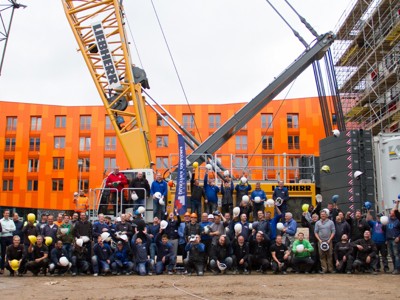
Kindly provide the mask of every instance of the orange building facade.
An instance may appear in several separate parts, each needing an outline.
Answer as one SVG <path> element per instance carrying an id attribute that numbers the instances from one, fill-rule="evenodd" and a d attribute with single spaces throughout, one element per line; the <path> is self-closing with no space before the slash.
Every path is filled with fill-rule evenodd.
<path id="1" fill-rule="evenodd" d="M 103 180 L 116 164 L 122 169 L 129 169 L 128 163 L 103 106 L 65 106 L 4 102 L 0 102 L 2 108 L 0 112 L 0 171 L 1 177 L 0 206 L 64 210 L 73 209 L 72 196 L 80 187 L 87 191 L 101 186 Z M 246 171 L 255 180 L 270 180 L 283 179 L 287 182 L 296 182 L 299 175 L 299 161 L 304 157 L 319 156 L 319 140 L 325 137 L 318 98 L 314 97 L 271 102 L 217 152 L 218 159 L 237 177 Z M 199 140 L 203 141 L 244 105 L 245 104 L 218 104 L 196 105 L 164 105 L 166 110 Z M 176 162 L 178 146 L 177 134 L 148 106 L 147 111 L 152 140 L 150 147 L 155 170 L 163 171 Z M 251 170 L 247 167 L 251 165 L 256 166 Z M 283 164 L 289 168 L 282 169 Z M 187 154 L 191 152 L 188 146 Z"/>

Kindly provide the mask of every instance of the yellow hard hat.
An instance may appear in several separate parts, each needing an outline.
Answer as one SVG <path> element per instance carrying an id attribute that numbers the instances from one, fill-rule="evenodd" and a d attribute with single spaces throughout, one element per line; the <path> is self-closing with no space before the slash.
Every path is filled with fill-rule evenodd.
<path id="1" fill-rule="evenodd" d="M 31 244 L 35 244 L 37 240 L 36 236 L 32 235 L 29 235 L 28 238 Z"/>
<path id="2" fill-rule="evenodd" d="M 27 216 L 27 220 L 30 222 L 35 222 L 36 218 L 35 214 L 31 213 L 30 212 Z"/>
<path id="3" fill-rule="evenodd" d="M 198 164 L 199 166 L 198 162 L 193 162 L 193 168 L 198 168 Z"/>
<path id="4" fill-rule="evenodd" d="M 45 239 L 45 243 L 48 247 L 49 246 L 51 245 L 53 241 L 52 237 L 48 236 L 46 236 Z"/>
<path id="5" fill-rule="evenodd" d="M 13 261 L 12 259 L 9 263 L 12 270 L 15 271 L 19 269 L 19 261 L 15 259 Z"/>
<path id="6" fill-rule="evenodd" d="M 303 212 L 307 212 L 309 208 L 309 204 L 303 204 L 302 206 L 302 210 Z"/>

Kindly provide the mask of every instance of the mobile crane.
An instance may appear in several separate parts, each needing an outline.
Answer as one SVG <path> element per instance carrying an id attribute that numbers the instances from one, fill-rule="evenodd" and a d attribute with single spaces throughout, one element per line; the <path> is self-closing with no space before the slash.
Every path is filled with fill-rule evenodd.
<path id="1" fill-rule="evenodd" d="M 118 0 L 62 0 L 66 15 L 86 64 L 94 81 L 105 108 L 132 169 L 140 169 L 148 174 L 152 174 L 149 148 L 150 136 L 145 108 L 146 100 L 142 94 L 144 88 L 149 88 L 145 72 L 132 64 L 124 24 L 125 15 L 122 2 Z M 186 136 L 185 141 L 194 150 L 187 158 L 187 164 L 191 165 L 195 162 L 204 163 L 207 155 L 212 155 L 226 142 L 283 90 L 299 75 L 314 62 L 322 58 L 334 41 L 335 36 L 331 31 L 317 37 L 314 44 L 308 47 L 296 60 L 271 83 L 253 99 L 249 102 L 202 143 L 197 140 L 180 126 Z M 162 113 L 157 113 L 163 118 Z M 218 161 L 213 163 L 218 166 Z"/>

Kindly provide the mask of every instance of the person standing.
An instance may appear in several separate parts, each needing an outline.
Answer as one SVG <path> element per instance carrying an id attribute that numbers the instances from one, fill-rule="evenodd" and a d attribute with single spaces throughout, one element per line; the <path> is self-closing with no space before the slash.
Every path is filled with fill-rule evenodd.
<path id="1" fill-rule="evenodd" d="M 153 217 L 158 217 L 160 220 L 165 213 L 165 203 L 167 203 L 168 187 L 167 183 L 162 177 L 161 173 L 157 172 L 155 181 L 153 181 L 150 190 L 150 194 L 152 195 L 153 199 Z M 160 205 L 160 198 L 155 197 L 155 193 L 160 193 L 163 198 L 164 204 L 164 205 Z"/>
<path id="2" fill-rule="evenodd" d="M 248 182 L 247 178 L 243 176 L 235 187 L 236 193 L 236 203 L 235 207 L 239 205 L 242 201 L 243 196 L 248 196 L 249 192 L 251 191 L 252 187 Z"/>
<path id="3" fill-rule="evenodd" d="M 251 197 L 250 197 L 253 204 L 253 221 L 257 220 L 259 210 L 260 211 L 264 212 L 264 204 L 266 200 L 266 196 L 265 192 L 261 189 L 261 185 L 260 182 L 257 182 L 255 186 L 255 190 L 251 193 Z"/>
<path id="4" fill-rule="evenodd" d="M 286 213 L 287 209 L 287 202 L 289 199 L 289 193 L 288 188 L 284 186 L 284 183 L 281 179 L 279 182 L 278 180 L 278 185 L 279 186 L 275 187 L 273 194 L 273 200 L 277 201 L 276 200 L 277 198 L 281 198 L 282 200 L 282 204 L 280 205 L 280 209 L 283 216 Z"/>
<path id="5" fill-rule="evenodd" d="M 13 216 L 13 221 L 15 225 L 16 229 L 13 233 L 14 235 L 18 235 L 22 241 L 23 236 L 22 231 L 23 226 L 23 222 L 19 220 L 19 216 L 18 213 L 14 213 Z"/>
<path id="6" fill-rule="evenodd" d="M 117 193 L 120 194 L 122 189 L 127 185 L 128 181 L 126 177 L 123 173 L 119 172 L 119 167 L 115 167 L 113 172 L 107 177 L 106 182 L 106 187 L 110 189 L 110 196 L 108 200 L 108 203 L 105 205 L 107 209 L 110 205 L 111 210 L 115 211 L 117 207 L 114 207 L 120 203 L 117 203 Z"/>
<path id="7" fill-rule="evenodd" d="M 0 270 L 0 274 L 4 273 L 5 262 L 6 248 L 12 244 L 13 242 L 13 233 L 16 229 L 15 223 L 14 222 L 10 217 L 10 210 L 6 209 L 5 209 L 3 213 L 3 217 L 0 221 L 0 228 L 1 226 L 2 230 L 0 233 L 1 253 Z"/>
<path id="8" fill-rule="evenodd" d="M 87 196 L 85 194 L 83 190 L 80 190 L 79 195 L 75 198 L 74 196 L 74 201 L 75 207 L 74 212 L 80 214 L 81 212 L 86 213 L 89 207 L 89 200 Z"/>
<path id="9" fill-rule="evenodd" d="M 315 236 L 318 241 L 319 253 L 322 271 L 321 272 L 322 274 L 327 273 L 334 273 L 333 262 L 333 245 L 332 241 L 335 235 L 335 225 L 328 217 L 326 211 L 322 210 L 320 213 L 320 220 L 316 222 L 314 230 Z M 329 245 L 327 250 L 321 247 L 321 244 L 325 242 Z"/>
<path id="10" fill-rule="evenodd" d="M 400 274 L 400 250 L 399 252 L 400 244 L 400 221 L 396 218 L 395 213 L 395 209 L 390 210 L 389 222 L 386 226 L 386 239 L 390 256 L 391 256 L 393 264 L 393 272 L 392 274 L 396 275 Z"/>
<path id="11" fill-rule="evenodd" d="M 134 189 L 129 192 L 134 193 L 137 195 L 137 199 L 133 206 L 134 210 L 138 207 L 141 206 L 145 206 L 146 202 L 146 198 L 149 197 L 150 193 L 150 186 L 148 181 L 145 177 L 143 173 L 139 171 L 136 177 L 132 179 L 128 187 Z"/>
<path id="12" fill-rule="evenodd" d="M 199 218 L 198 221 L 200 221 L 201 210 L 202 204 L 202 198 L 204 199 L 206 198 L 204 189 L 203 187 L 199 185 L 199 180 L 195 178 L 195 173 L 193 173 L 191 179 L 190 184 L 191 192 L 190 203 L 191 211 L 192 213 L 196 213 Z"/>
<path id="13" fill-rule="evenodd" d="M 204 186 L 206 198 L 205 200 L 206 208 L 205 210 L 210 214 L 217 210 L 218 203 L 218 199 L 219 187 L 215 185 L 215 179 L 209 179 L 208 177 L 208 173 L 206 173 L 204 179 Z"/>
<path id="14" fill-rule="evenodd" d="M 227 176 L 221 184 L 221 189 L 222 199 L 221 204 L 222 202 L 222 212 L 223 214 L 228 213 L 232 213 L 233 205 L 233 196 L 234 188 L 233 181 Z"/>

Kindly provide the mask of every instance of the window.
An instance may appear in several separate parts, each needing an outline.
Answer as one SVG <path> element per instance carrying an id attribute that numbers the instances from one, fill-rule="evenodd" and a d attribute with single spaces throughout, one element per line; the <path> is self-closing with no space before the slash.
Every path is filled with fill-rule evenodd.
<path id="1" fill-rule="evenodd" d="M 28 172 L 38 172 L 39 170 L 39 159 L 35 158 L 31 159 L 29 159 L 28 162 Z"/>
<path id="2" fill-rule="evenodd" d="M 113 137 L 105 137 L 105 151 L 115 151 L 116 149 L 116 138 L 115 136 Z"/>
<path id="3" fill-rule="evenodd" d="M 299 140 L 299 136 L 288 136 L 288 149 L 300 149 Z"/>
<path id="4" fill-rule="evenodd" d="M 79 185 L 79 180 L 78 183 L 78 190 L 87 190 L 85 191 L 89 190 L 89 180 L 87 179 L 81 179 L 80 184 L 80 188 Z"/>
<path id="5" fill-rule="evenodd" d="M 263 167 L 273 167 L 274 165 L 274 157 L 264 157 L 262 160 Z"/>
<path id="6" fill-rule="evenodd" d="M 262 139 L 262 149 L 266 150 L 270 150 L 273 149 L 273 136 L 264 136 Z"/>
<path id="7" fill-rule="evenodd" d="M 64 158 L 62 157 L 54 157 L 53 160 L 53 170 L 64 170 Z"/>
<path id="8" fill-rule="evenodd" d="M 168 147 L 169 143 L 168 136 L 166 135 L 159 135 L 161 136 L 156 136 L 157 148 L 164 148 Z"/>
<path id="9" fill-rule="evenodd" d="M 4 172 L 13 172 L 14 170 L 14 159 L 12 158 L 7 158 L 5 159 L 4 160 Z"/>
<path id="10" fill-rule="evenodd" d="M 271 114 L 261 114 L 261 128 L 265 129 L 269 128 L 273 128 L 273 122 L 272 124 L 273 119 L 273 115 Z"/>
<path id="11" fill-rule="evenodd" d="M 31 131 L 40 131 L 41 129 L 42 122 L 42 118 L 40 117 L 33 116 L 32 118 L 31 116 Z"/>
<path id="12" fill-rule="evenodd" d="M 27 190 L 30 191 L 38 191 L 38 180 L 28 180 L 27 185 Z"/>
<path id="13" fill-rule="evenodd" d="M 298 114 L 288 114 L 287 117 L 287 127 L 290 128 L 299 128 L 298 119 Z"/>
<path id="14" fill-rule="evenodd" d="M 247 136 L 239 135 L 240 136 L 236 136 L 236 150 L 247 150 Z"/>
<path id="15" fill-rule="evenodd" d="M 52 191 L 63 191 L 63 179 L 52 179 Z"/>
<path id="16" fill-rule="evenodd" d="M 65 149 L 65 137 L 54 137 L 54 148 L 57 149 Z"/>
<path id="17" fill-rule="evenodd" d="M 234 167 L 237 168 L 242 169 L 246 167 L 247 167 L 248 162 L 248 158 L 244 156 L 235 156 L 234 161 Z"/>
<path id="18" fill-rule="evenodd" d="M 105 158 L 104 159 L 104 163 L 105 173 L 109 172 L 107 171 L 113 169 L 116 167 L 116 158 L 112 157 L 107 157 Z"/>
<path id="19" fill-rule="evenodd" d="M 30 144 L 29 151 L 40 151 L 40 138 L 30 138 Z"/>
<path id="20" fill-rule="evenodd" d="M 300 162 L 300 158 L 298 157 L 289 157 L 289 166 L 292 167 L 298 167 Z"/>
<path id="21" fill-rule="evenodd" d="M 208 118 L 209 120 L 209 128 L 211 129 L 215 129 L 220 128 L 221 124 L 221 115 L 219 114 L 209 114 Z"/>
<path id="22" fill-rule="evenodd" d="M 90 151 L 91 138 L 89 137 L 80 137 L 79 150 L 80 151 Z"/>
<path id="23" fill-rule="evenodd" d="M 5 141 L 5 151 L 15 151 L 15 144 L 16 139 L 14 138 L 6 138 Z"/>
<path id="24" fill-rule="evenodd" d="M 13 182 L 12 178 L 11 180 L 6 180 L 8 179 L 4 180 L 3 181 L 3 191 L 13 191 Z"/>
<path id="25" fill-rule="evenodd" d="M 66 116 L 55 116 L 55 127 L 58 128 L 65 128 L 66 126 Z"/>
<path id="26" fill-rule="evenodd" d="M 105 118 L 105 130 L 111 130 L 113 129 L 113 125 L 112 125 L 110 117 L 107 115 Z"/>
<path id="27" fill-rule="evenodd" d="M 90 158 L 79 158 L 78 161 L 78 167 L 82 169 L 78 170 L 81 172 L 89 172 L 90 164 Z"/>
<path id="28" fill-rule="evenodd" d="M 163 115 L 163 119 L 161 116 L 157 115 L 157 126 L 168 126 L 167 122 L 165 121 L 168 121 L 168 117 L 167 115 Z"/>
<path id="29" fill-rule="evenodd" d="M 183 120 L 182 124 L 183 122 L 183 127 L 186 129 L 193 129 L 194 127 L 194 116 L 191 114 L 183 114 L 183 119 L 181 120 Z"/>
<path id="30" fill-rule="evenodd" d="M 159 169 L 167 169 L 168 167 L 168 157 L 156 157 L 156 168 Z"/>
<path id="31" fill-rule="evenodd" d="M 91 116 L 80 116 L 80 130 L 90 130 L 91 128 Z"/>
<path id="32" fill-rule="evenodd" d="M 6 122 L 6 131 L 16 131 L 17 125 L 17 117 L 7 117 Z"/>

